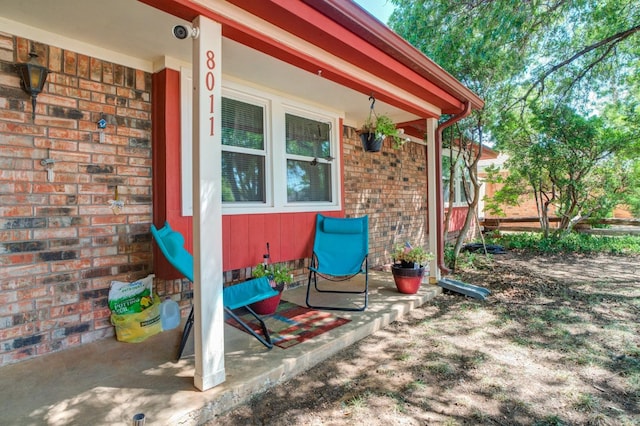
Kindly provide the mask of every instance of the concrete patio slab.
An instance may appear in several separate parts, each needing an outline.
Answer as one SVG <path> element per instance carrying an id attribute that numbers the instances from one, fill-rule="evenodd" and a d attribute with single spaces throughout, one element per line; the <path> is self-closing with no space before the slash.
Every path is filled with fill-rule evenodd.
<path id="1" fill-rule="evenodd" d="M 198 391 L 193 384 L 194 364 L 192 343 L 188 344 L 182 359 L 176 362 L 175 358 L 182 328 L 166 331 L 137 344 L 123 343 L 108 339 L 0 368 L 0 389 L 1 423 L 9 425 L 130 425 L 135 414 L 144 412 L 147 425 L 196 425 L 212 420 L 214 416 L 246 401 L 253 395 L 303 372 L 346 347 L 380 329 L 439 294 L 442 288 L 425 283 L 416 296 L 397 293 L 390 273 L 370 271 L 370 293 L 369 308 L 363 312 L 334 311 L 336 315 L 350 319 L 348 323 L 286 350 L 278 347 L 268 350 L 251 336 L 230 326 L 225 326 L 225 356 L 226 382 L 205 392 Z M 305 307 L 305 286 L 286 291 L 282 298 Z"/>

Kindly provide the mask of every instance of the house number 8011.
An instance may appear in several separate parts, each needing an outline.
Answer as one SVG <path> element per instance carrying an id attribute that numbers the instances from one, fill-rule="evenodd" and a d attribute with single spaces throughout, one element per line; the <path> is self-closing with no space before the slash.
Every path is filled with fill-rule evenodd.
<path id="1" fill-rule="evenodd" d="M 214 136 L 214 126 L 215 122 L 214 115 L 214 96 L 213 92 L 215 87 L 215 78 L 213 72 L 215 68 L 215 57 L 214 52 L 208 50 L 206 53 L 206 64 L 207 70 L 205 81 L 206 88 L 209 93 L 210 105 L 210 112 L 209 110 L 210 118 L 210 136 Z"/>

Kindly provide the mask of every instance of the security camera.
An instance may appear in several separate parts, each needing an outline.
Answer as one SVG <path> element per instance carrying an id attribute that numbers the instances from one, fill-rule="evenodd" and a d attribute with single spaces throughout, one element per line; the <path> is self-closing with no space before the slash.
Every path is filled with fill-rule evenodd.
<path id="1" fill-rule="evenodd" d="M 199 34 L 199 29 L 195 27 L 188 25 L 184 25 L 181 24 L 173 26 L 172 31 L 173 35 L 178 39 L 183 40 L 189 37 L 197 38 Z"/>

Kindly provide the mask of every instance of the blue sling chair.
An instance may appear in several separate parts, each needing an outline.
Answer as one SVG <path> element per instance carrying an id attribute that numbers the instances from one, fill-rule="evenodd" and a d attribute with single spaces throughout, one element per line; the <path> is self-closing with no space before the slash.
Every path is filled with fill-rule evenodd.
<path id="1" fill-rule="evenodd" d="M 223 288 L 223 305 L 226 314 L 233 318 L 236 322 L 268 348 L 272 349 L 273 345 L 265 323 L 248 305 L 279 294 L 270 285 L 267 277 L 261 277 Z M 169 223 L 165 222 L 164 227 L 158 230 L 152 223 L 150 230 L 161 251 L 171 265 L 193 283 L 193 257 L 184 247 L 184 238 L 180 233 L 171 229 Z M 259 321 L 263 335 L 258 334 L 247 324 L 240 319 L 233 311 L 239 308 L 244 308 Z M 194 321 L 194 311 L 192 307 L 183 331 L 177 359 L 180 360 Z"/>
<path id="2" fill-rule="evenodd" d="M 338 218 L 328 217 L 318 214 L 316 220 L 316 226 L 312 257 L 309 272 L 306 300 L 307 307 L 331 310 L 363 311 L 367 308 L 368 300 L 368 216 L 356 218 Z M 325 306 L 311 303 L 312 280 L 315 292 L 320 293 L 347 294 L 363 294 L 363 303 L 355 307 Z M 318 276 L 332 282 L 348 280 L 361 273 L 365 274 L 364 288 L 360 288 L 353 290 L 337 290 L 333 284 L 324 282 L 318 285 Z"/>

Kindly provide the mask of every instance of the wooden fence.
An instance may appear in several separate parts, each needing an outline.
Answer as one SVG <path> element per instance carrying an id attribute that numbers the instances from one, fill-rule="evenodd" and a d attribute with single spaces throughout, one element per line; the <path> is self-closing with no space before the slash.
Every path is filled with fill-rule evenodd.
<path id="1" fill-rule="evenodd" d="M 597 235 L 640 235 L 640 219 L 627 219 L 614 218 L 610 219 L 602 219 L 594 221 L 579 222 L 574 229 L 579 232 Z M 520 232 L 541 232 L 538 217 L 512 217 L 510 218 L 485 218 L 480 221 L 481 229 L 485 232 L 494 230 Z M 551 229 L 555 228 L 560 220 L 558 217 L 549 217 Z"/>

